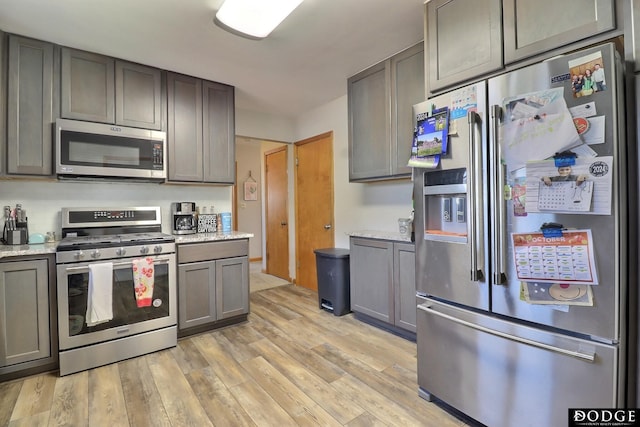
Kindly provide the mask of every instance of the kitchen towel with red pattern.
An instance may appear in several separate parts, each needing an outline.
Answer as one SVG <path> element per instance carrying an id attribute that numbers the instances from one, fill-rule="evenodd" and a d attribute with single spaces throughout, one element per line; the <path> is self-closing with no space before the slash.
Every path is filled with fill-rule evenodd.
<path id="1" fill-rule="evenodd" d="M 137 307 L 146 307 L 150 306 L 152 302 L 154 283 L 154 267 L 153 258 L 149 257 L 146 258 L 134 259 L 132 268 L 133 272 L 134 285 Z"/>

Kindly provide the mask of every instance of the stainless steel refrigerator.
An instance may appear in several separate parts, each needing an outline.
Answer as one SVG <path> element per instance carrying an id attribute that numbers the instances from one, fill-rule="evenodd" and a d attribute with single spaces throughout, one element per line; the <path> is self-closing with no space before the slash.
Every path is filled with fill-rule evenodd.
<path id="1" fill-rule="evenodd" d="M 627 405 L 627 374 L 632 371 L 627 360 L 628 324 L 628 312 L 635 309 L 627 298 L 629 278 L 637 266 L 628 264 L 628 208 L 627 179 L 635 179 L 628 170 L 625 144 L 622 66 L 613 44 L 605 44 L 531 65 L 427 100 L 413 107 L 418 119 L 446 106 L 449 114 L 448 145 L 435 168 L 414 167 L 417 310 L 418 382 L 422 398 L 439 400 L 487 426 L 537 426 L 568 425 L 568 408 L 613 408 Z M 578 277 L 575 265 L 570 275 L 554 276 L 566 247 L 552 249 L 554 266 L 540 276 L 534 273 L 537 254 L 523 261 L 527 269 L 519 269 L 519 238 L 554 241 L 569 237 L 573 230 L 581 230 L 584 246 L 571 246 L 569 250 L 589 250 L 590 277 Z M 589 201 L 579 210 L 565 193 L 559 203 L 546 191 L 544 178 L 564 162 L 584 171 L 586 182 L 592 181 Z M 577 89 L 572 76 L 590 67 L 594 70 L 596 61 L 605 72 L 606 80 L 597 92 Z M 562 295 L 565 290 L 589 293 L 577 301 L 574 294 Z M 575 134 L 563 123 L 569 110 Z M 529 252 L 543 251 L 546 246 L 532 243 Z"/>

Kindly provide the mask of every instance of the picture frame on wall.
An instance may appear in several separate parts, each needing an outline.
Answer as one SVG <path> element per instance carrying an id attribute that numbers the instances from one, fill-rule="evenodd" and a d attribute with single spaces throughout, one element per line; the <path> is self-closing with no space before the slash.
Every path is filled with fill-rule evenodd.
<path id="1" fill-rule="evenodd" d="M 244 184 L 244 200 L 247 201 L 256 201 L 257 199 L 258 194 L 257 183 L 256 181 L 245 181 Z"/>

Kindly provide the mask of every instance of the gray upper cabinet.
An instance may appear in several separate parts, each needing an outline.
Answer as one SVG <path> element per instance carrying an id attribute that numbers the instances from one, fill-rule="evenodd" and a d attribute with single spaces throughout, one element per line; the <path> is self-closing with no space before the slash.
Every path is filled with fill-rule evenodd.
<path id="1" fill-rule="evenodd" d="M 41 175 L 52 175 L 53 154 L 52 125 L 58 114 L 57 102 L 57 86 L 54 80 L 57 49 L 50 43 L 12 35 L 9 38 L 8 85 L 7 102 L 7 173 L 12 174 Z"/>
<path id="2" fill-rule="evenodd" d="M 348 79 L 349 160 L 349 181 L 370 181 L 406 177 L 410 177 L 410 169 L 406 166 L 411 150 L 413 124 L 412 115 L 412 105 L 424 100 L 424 44 L 420 43 L 404 51 L 353 76 Z"/>
<path id="3" fill-rule="evenodd" d="M 614 29 L 615 23 L 614 0 L 537 0 L 533 2 L 529 0 L 503 0 L 504 22 L 504 42 L 505 62 L 510 63 L 531 56 Z M 541 11 L 549 11 L 543 15 L 545 19 L 541 19 Z"/>
<path id="4" fill-rule="evenodd" d="M 168 85 L 168 131 L 167 135 L 168 155 L 168 180 L 173 181 L 202 182 L 203 178 L 203 165 L 202 156 L 203 152 L 202 131 L 202 81 L 196 78 L 172 73 L 168 73 L 167 79 Z"/>
<path id="5" fill-rule="evenodd" d="M 396 176 L 403 175 L 410 176 L 412 169 L 406 165 L 411 155 L 413 136 L 413 116 L 412 105 L 425 101 L 424 72 L 424 53 L 423 42 L 391 58 L 391 63 L 392 101 L 392 119 L 391 124 L 392 146 L 392 175 Z"/>
<path id="6" fill-rule="evenodd" d="M 62 47 L 61 76 L 61 116 L 64 118 L 106 123 L 115 123 L 115 59 L 92 53 Z"/>
<path id="7" fill-rule="evenodd" d="M 7 77 L 6 66 L 8 53 L 8 49 L 6 47 L 7 34 L 1 31 L 0 32 L 0 149 L 0 175 L 4 175 L 6 172 L 6 138 L 7 134 L 6 129 L 6 112 L 7 96 L 6 92 L 7 86 Z"/>
<path id="8" fill-rule="evenodd" d="M 163 103 L 162 90 L 163 84 L 162 80 L 163 74 L 161 70 L 137 64 L 116 60 L 115 65 L 115 122 L 119 125 L 149 129 L 160 130 L 164 129 L 163 124 Z"/>
<path id="9" fill-rule="evenodd" d="M 168 73 L 167 79 L 168 93 L 168 146 L 169 180 L 180 182 L 219 183 L 233 184 L 235 179 L 235 142 L 234 87 L 173 73 Z"/>
<path id="10" fill-rule="evenodd" d="M 349 146 L 349 180 L 354 181 L 382 177 L 390 175 L 391 154 L 389 145 L 390 137 L 390 99 L 389 84 L 390 80 L 389 69 L 385 63 L 380 63 L 348 79 Z"/>
<path id="11" fill-rule="evenodd" d="M 430 93 L 438 90 L 492 71 L 500 69 L 503 65 L 502 52 L 501 0 L 432 0 L 426 4 L 426 25 L 425 30 L 428 74 L 427 75 Z M 530 18 L 540 20 L 540 11 L 546 9 L 540 9 Z"/>
<path id="12" fill-rule="evenodd" d="M 62 47 L 61 84 L 61 117 L 66 118 L 158 130 L 164 129 L 163 72 L 159 69 L 119 60 L 110 57 Z"/>
<path id="13" fill-rule="evenodd" d="M 203 81 L 203 137 L 204 181 L 208 182 L 233 184 L 235 179 L 235 110 L 234 87 L 212 82 Z"/>

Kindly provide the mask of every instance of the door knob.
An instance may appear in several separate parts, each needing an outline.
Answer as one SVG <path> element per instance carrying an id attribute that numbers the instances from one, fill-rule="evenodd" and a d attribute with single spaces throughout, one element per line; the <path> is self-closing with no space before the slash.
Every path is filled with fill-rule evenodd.
<path id="1" fill-rule="evenodd" d="M 328 230 L 332 228 L 331 224 L 325 224 L 324 227 L 324 229 Z"/>
<path id="2" fill-rule="evenodd" d="M 286 226 L 287 224 L 287 222 L 285 221 L 281 221 L 281 226 Z"/>

